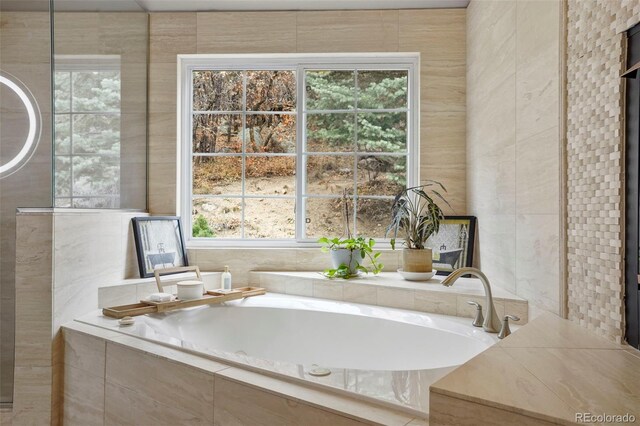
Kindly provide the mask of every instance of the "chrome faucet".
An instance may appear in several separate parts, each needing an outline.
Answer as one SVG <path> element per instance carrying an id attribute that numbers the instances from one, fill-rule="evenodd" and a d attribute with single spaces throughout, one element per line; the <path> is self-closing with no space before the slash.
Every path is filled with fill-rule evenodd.
<path id="1" fill-rule="evenodd" d="M 493 300 L 489 281 L 484 273 L 476 268 L 465 267 L 452 271 L 441 283 L 448 287 L 454 284 L 457 279 L 464 275 L 472 275 L 480 279 L 484 287 L 486 300 L 485 304 L 486 308 L 486 316 L 482 325 L 485 331 L 491 333 L 498 333 L 501 327 L 500 321 L 497 315 Z"/>

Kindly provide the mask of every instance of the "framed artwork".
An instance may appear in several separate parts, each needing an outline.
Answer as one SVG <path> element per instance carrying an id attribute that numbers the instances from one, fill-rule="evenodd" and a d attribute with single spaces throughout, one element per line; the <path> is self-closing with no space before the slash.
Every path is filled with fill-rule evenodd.
<path id="1" fill-rule="evenodd" d="M 474 250 L 476 227 L 476 217 L 472 216 L 446 216 L 441 222 L 439 231 L 437 235 L 431 236 L 425 245 L 433 250 L 433 268 L 437 270 L 439 275 L 447 275 L 454 270 L 463 267 L 468 267 L 472 266 Z"/>
<path id="2" fill-rule="evenodd" d="M 161 269 L 188 266 L 187 253 L 185 247 L 181 221 L 179 217 L 164 217 L 158 216 L 156 217 L 140 217 L 132 218 L 132 222 L 140 275 L 143 278 L 154 276 L 154 270 Z"/>

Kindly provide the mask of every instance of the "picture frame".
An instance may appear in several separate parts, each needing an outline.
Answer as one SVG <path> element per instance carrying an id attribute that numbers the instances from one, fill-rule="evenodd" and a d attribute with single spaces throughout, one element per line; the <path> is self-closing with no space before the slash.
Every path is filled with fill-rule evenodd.
<path id="1" fill-rule="evenodd" d="M 454 270 L 464 267 L 471 267 L 473 263 L 477 218 L 474 216 L 447 216 L 441 221 L 439 233 L 431 236 L 425 245 L 433 250 L 433 268 L 437 270 L 437 275 L 448 275 Z"/>
<path id="2" fill-rule="evenodd" d="M 181 219 L 177 216 L 151 216 L 147 217 L 132 217 L 132 224 L 139 269 L 141 278 L 153 277 L 155 270 L 189 266 Z"/>

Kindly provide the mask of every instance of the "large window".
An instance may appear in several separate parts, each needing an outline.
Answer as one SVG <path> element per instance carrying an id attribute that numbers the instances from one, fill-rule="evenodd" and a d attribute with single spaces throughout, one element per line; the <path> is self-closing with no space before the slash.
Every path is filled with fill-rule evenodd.
<path id="1" fill-rule="evenodd" d="M 343 194 L 347 193 L 352 213 L 350 227 L 358 235 L 382 238 L 389 220 L 391 203 L 397 191 L 417 181 L 416 86 L 414 71 L 416 58 L 412 56 L 384 55 L 306 58 L 292 55 L 285 57 L 182 57 L 182 81 L 183 175 L 182 213 L 192 240 L 223 241 L 313 242 L 320 236 L 340 236 L 344 229 L 340 205 Z"/>
<path id="2" fill-rule="evenodd" d="M 54 77 L 54 98 L 55 142 L 54 147 L 55 169 L 55 207 L 93 208 L 120 208 L 121 88 L 121 76 L 119 56 L 104 55 L 87 57 L 83 56 L 57 56 Z"/>

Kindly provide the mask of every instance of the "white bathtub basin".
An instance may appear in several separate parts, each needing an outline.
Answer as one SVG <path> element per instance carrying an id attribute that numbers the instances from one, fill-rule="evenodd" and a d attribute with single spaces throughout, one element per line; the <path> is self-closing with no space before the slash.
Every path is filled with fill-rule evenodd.
<path id="1" fill-rule="evenodd" d="M 471 325 L 471 319 L 431 314 L 381 307 L 278 294 L 269 294 L 217 305 L 199 307 L 173 312 L 136 317 L 134 326 L 121 327 L 116 320 L 94 313 L 77 320 L 162 344 L 180 348 L 216 360 L 317 386 L 345 391 L 358 397 L 391 405 L 422 417 L 428 413 L 429 386 L 455 368 L 495 343 L 498 337 Z M 312 377 L 314 365 L 328 369 L 332 373 L 325 377 Z"/>
<path id="2" fill-rule="evenodd" d="M 421 314 L 386 308 L 279 295 L 264 295 L 230 303 L 148 316 L 142 319 L 146 325 L 157 333 L 177 338 L 183 342 L 191 342 L 199 347 L 264 359 L 307 365 L 316 364 L 324 367 L 375 370 L 421 370 L 454 366 L 465 362 L 494 343 L 482 330 L 463 324 L 459 320 L 437 315 Z"/>

